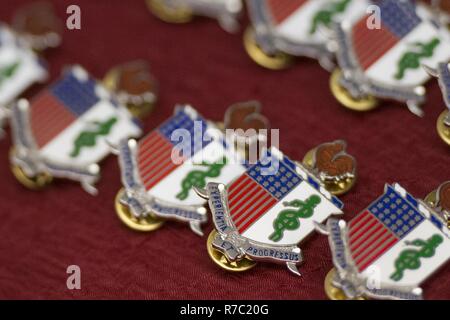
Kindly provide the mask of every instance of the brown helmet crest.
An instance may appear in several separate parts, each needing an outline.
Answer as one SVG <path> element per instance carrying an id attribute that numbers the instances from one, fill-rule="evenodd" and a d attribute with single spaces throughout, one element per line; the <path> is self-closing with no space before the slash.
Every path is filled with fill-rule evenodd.
<path id="1" fill-rule="evenodd" d="M 446 211 L 450 212 L 450 181 L 449 181 L 440 186 L 438 192 L 438 205 L 445 211 Z"/>
<path id="2" fill-rule="evenodd" d="M 130 95 L 141 95 L 150 92 L 154 92 L 156 88 L 155 82 L 149 70 L 149 67 L 147 63 L 143 61 L 134 61 L 123 65 L 119 67 L 118 82 L 116 90 L 119 92 L 124 92 Z"/>
<path id="3" fill-rule="evenodd" d="M 354 175 L 356 167 L 356 162 L 354 158 L 346 153 L 345 149 L 347 144 L 343 141 L 334 141 L 336 142 L 327 143 L 320 145 L 317 149 L 315 153 L 315 166 L 318 171 L 332 177 L 338 177 L 343 176 Z"/>
<path id="4" fill-rule="evenodd" d="M 225 114 L 225 118 L 224 123 L 226 129 L 240 129 L 244 130 L 253 129 L 258 130 L 265 129 L 269 129 L 269 122 L 267 118 L 261 114 L 261 105 L 256 101 L 250 101 L 248 102 L 243 102 L 237 103 L 229 107 Z"/>
<path id="5" fill-rule="evenodd" d="M 47 2 L 43 1 L 41 2 L 36 2 L 23 7 L 17 11 L 12 22 L 12 27 L 16 32 L 30 41 L 34 49 L 41 50 L 47 47 L 55 47 L 59 45 L 62 32 L 62 22 L 57 16 L 51 4 Z"/>

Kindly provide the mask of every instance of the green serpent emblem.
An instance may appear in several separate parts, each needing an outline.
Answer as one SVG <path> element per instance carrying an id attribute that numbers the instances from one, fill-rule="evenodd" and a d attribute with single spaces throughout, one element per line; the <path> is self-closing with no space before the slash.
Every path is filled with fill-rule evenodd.
<path id="1" fill-rule="evenodd" d="M 341 0 L 343 1 L 333 3 L 328 6 L 328 8 L 318 11 L 314 16 L 312 21 L 312 25 L 309 31 L 311 35 L 316 33 L 320 25 L 329 26 L 333 20 L 334 16 L 345 11 L 352 0 Z"/>
<path id="2" fill-rule="evenodd" d="M 218 177 L 223 169 L 227 163 L 227 157 L 223 157 L 214 163 L 208 163 L 204 162 L 198 165 L 204 167 L 208 168 L 206 171 L 194 170 L 188 173 L 181 183 L 182 190 L 175 197 L 180 200 L 185 200 L 189 195 L 189 193 L 192 187 L 203 188 L 206 186 L 206 178 L 209 177 L 213 178 Z"/>
<path id="3" fill-rule="evenodd" d="M 4 67 L 0 68 L 0 87 L 3 83 L 3 82 L 14 75 L 18 69 L 20 65 L 20 62 L 16 62 L 14 63 L 13 63 Z"/>
<path id="4" fill-rule="evenodd" d="M 274 222 L 273 225 L 275 231 L 269 236 L 269 239 L 275 242 L 279 241 L 283 238 L 283 234 L 285 230 L 295 230 L 300 227 L 300 223 L 299 219 L 303 219 L 310 218 L 314 214 L 314 210 L 321 201 L 320 197 L 316 195 L 312 195 L 304 201 L 296 199 L 292 201 L 288 202 L 283 202 L 284 207 L 293 207 L 298 209 L 286 209 L 280 212 Z"/>
<path id="5" fill-rule="evenodd" d="M 416 42 L 411 44 L 413 51 L 405 52 L 398 63 L 398 70 L 394 77 L 399 80 L 403 79 L 408 69 L 417 69 L 421 67 L 421 59 L 426 58 L 432 57 L 436 48 L 438 47 L 441 41 L 437 38 L 433 38 L 430 42 L 426 43 Z"/>
<path id="6" fill-rule="evenodd" d="M 426 240 L 417 239 L 410 242 L 406 242 L 406 245 L 416 246 L 421 250 L 411 249 L 407 249 L 401 252 L 399 256 L 396 260 L 394 265 L 396 270 L 390 277 L 393 281 L 400 281 L 403 277 L 405 269 L 414 270 L 419 269 L 421 265 L 420 258 L 429 258 L 434 256 L 436 248 L 443 242 L 443 238 L 441 235 L 435 234 L 430 239 Z"/>
<path id="7" fill-rule="evenodd" d="M 110 132 L 113 126 L 117 123 L 118 120 L 115 116 L 103 122 L 95 121 L 90 124 L 96 125 L 98 127 L 92 130 L 87 130 L 80 133 L 74 142 L 74 150 L 70 153 L 70 157 L 75 158 L 79 155 L 84 147 L 92 147 L 96 145 L 96 140 L 98 136 L 107 136 Z"/>

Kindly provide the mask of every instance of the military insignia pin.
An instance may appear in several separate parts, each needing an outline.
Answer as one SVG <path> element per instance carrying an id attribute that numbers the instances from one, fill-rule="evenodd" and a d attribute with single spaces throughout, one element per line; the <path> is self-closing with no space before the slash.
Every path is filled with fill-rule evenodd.
<path id="1" fill-rule="evenodd" d="M 334 66 L 334 53 L 328 44 L 327 33 L 334 22 L 350 19 L 366 11 L 369 2 L 365 0 L 247 0 L 247 5 L 252 26 L 248 28 L 244 35 L 244 43 L 246 51 L 255 62 L 264 67 L 271 69 L 281 69 L 290 65 L 294 56 L 317 59 L 324 68 L 331 70 Z"/>
<path id="2" fill-rule="evenodd" d="M 425 70 L 431 75 L 438 78 L 439 84 L 443 94 L 444 100 L 447 110 L 443 111 L 438 118 L 437 123 L 437 131 L 442 140 L 447 144 L 450 145 L 450 70 L 449 68 L 450 64 L 446 63 L 440 63 L 437 69 L 433 69 L 430 67 L 424 66 Z"/>
<path id="3" fill-rule="evenodd" d="M 379 24 L 375 23 L 371 14 L 365 14 L 356 19 L 354 23 L 346 22 L 334 25 L 334 35 L 337 59 L 339 67 L 333 72 L 330 82 L 332 93 L 343 106 L 358 111 L 369 111 L 378 105 L 378 99 L 388 99 L 406 103 L 410 111 L 417 115 L 423 115 L 421 106 L 425 100 L 425 89 L 424 84 L 431 78 L 420 66 L 425 64 L 435 68 L 439 62 L 450 60 L 450 35 L 449 30 L 432 19 L 432 15 L 429 8 L 411 1 L 401 0 L 381 0 L 372 2 L 379 7 L 381 15 Z"/>
<path id="4" fill-rule="evenodd" d="M 222 181 L 226 183 L 242 173 L 246 170 L 245 160 L 232 141 L 228 141 L 223 133 L 214 123 L 206 120 L 201 116 L 191 106 L 181 105 L 176 108 L 174 115 L 138 142 L 134 140 L 126 140 L 121 143 L 118 149 L 123 184 L 124 188 L 118 193 L 116 200 L 116 211 L 119 217 L 126 225 L 135 230 L 142 231 L 152 231 L 159 228 L 166 220 L 173 220 L 188 223 L 195 233 L 202 235 L 201 225 L 207 221 L 205 201 L 196 195 L 194 188 L 204 188 L 209 181 Z M 244 104 L 240 107 L 236 104 L 226 118 L 225 125 L 239 125 L 246 118 L 251 120 L 251 116 L 256 110 L 251 110 L 251 104 Z"/>
<path id="5" fill-rule="evenodd" d="M 32 50 L 41 50 L 59 45 L 61 40 L 60 31 L 60 23 L 56 18 L 50 5 L 43 3 L 39 3 L 24 7 L 17 12 L 13 21 L 12 28 L 0 23 L 0 130 L 3 126 L 3 122 L 9 117 L 12 103 L 24 92 L 35 83 L 40 82 L 44 82 L 47 78 L 47 70 L 44 61 Z"/>
<path id="6" fill-rule="evenodd" d="M 30 101 L 23 99 L 14 104 L 11 113 L 11 121 L 13 140 L 13 146 L 10 153 L 10 159 L 13 173 L 19 181 L 26 186 L 33 189 L 39 189 L 51 182 L 52 178 L 65 178 L 78 181 L 86 191 L 92 193 L 96 192 L 94 185 L 99 178 L 100 168 L 97 163 L 107 156 L 110 152 L 110 145 L 117 145 L 123 138 L 140 136 L 141 130 L 139 125 L 124 106 L 118 103 L 114 96 L 80 66 L 73 66 L 64 72 L 61 78 Z"/>
<path id="7" fill-rule="evenodd" d="M 447 225 L 443 218 L 444 211 L 448 214 L 449 184 L 447 183 L 429 196 L 429 202 L 416 199 L 398 184 L 386 185 L 383 194 L 347 224 L 343 220 L 329 219 L 325 225 L 316 224 L 317 229 L 328 236 L 333 259 L 334 268 L 328 274 L 325 281 L 325 289 L 328 296 L 333 300 L 370 298 L 379 299 L 422 299 L 422 291 L 419 286 L 433 273 L 441 266 L 447 262 L 450 256 L 450 233 Z"/>
<path id="8" fill-rule="evenodd" d="M 242 0 L 146 0 L 147 5 L 151 12 L 160 19 L 166 22 L 173 23 L 185 23 L 191 21 L 195 15 L 212 18 L 217 20 L 222 28 L 229 32 L 235 32 L 239 29 L 239 24 L 238 20 L 242 12 L 243 8 Z"/>
<path id="9" fill-rule="evenodd" d="M 198 194 L 209 201 L 215 227 L 209 236 L 207 246 L 209 255 L 214 262 L 227 271 L 245 271 L 255 266 L 257 261 L 265 261 L 285 264 L 290 271 L 300 276 L 298 266 L 303 260 L 299 244 L 314 231 L 314 222 L 322 222 L 332 215 L 342 215 L 343 203 L 327 189 L 318 176 L 300 163 L 291 161 L 273 146 L 257 163 L 249 167 L 247 171 L 228 185 L 217 183 L 208 183 L 205 189 L 196 189 Z M 345 154 L 345 150 L 336 146 L 344 144 L 339 141 L 322 145 L 310 152 L 311 156 L 307 156 L 307 160 L 313 159 L 320 163 L 315 169 L 327 167 L 330 181 L 333 173 L 336 179 L 356 178 L 356 169 L 354 159 Z M 345 164 L 324 165 L 340 157 Z"/>

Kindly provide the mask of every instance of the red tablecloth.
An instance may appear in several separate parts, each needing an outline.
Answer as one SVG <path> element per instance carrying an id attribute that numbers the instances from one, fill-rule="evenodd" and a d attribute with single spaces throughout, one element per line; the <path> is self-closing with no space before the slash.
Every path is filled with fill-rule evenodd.
<path id="1" fill-rule="evenodd" d="M 429 84 L 425 118 L 414 117 L 403 105 L 387 103 L 374 112 L 359 114 L 340 107 L 331 94 L 328 86 L 329 74 L 314 61 L 301 60 L 291 69 L 279 72 L 265 70 L 252 63 L 242 48 L 242 34 L 227 34 L 212 20 L 198 19 L 187 25 L 170 25 L 157 20 L 147 10 L 144 1 L 78 0 L 82 14 L 82 30 L 73 31 L 65 30 L 63 46 L 45 54 L 50 64 L 51 78 L 55 79 L 65 65 L 79 63 L 99 79 L 114 65 L 138 58 L 148 60 L 161 86 L 160 100 L 154 113 L 145 120 L 145 130 L 149 131 L 171 114 L 176 103 L 187 102 L 193 104 L 205 117 L 220 120 L 227 106 L 240 100 L 260 99 L 273 128 L 280 128 L 281 149 L 292 158 L 301 159 L 308 150 L 319 143 L 340 138 L 348 141 L 348 150 L 358 160 L 359 180 L 354 190 L 341 198 L 346 203 L 344 219 L 350 219 L 383 192 L 384 182 L 399 182 L 415 196 L 422 197 L 450 177 L 448 162 L 450 149 L 441 142 L 435 130 L 435 122 L 444 106 L 436 80 Z M 247 273 L 233 274 L 219 269 L 210 259 L 206 251 L 206 239 L 195 236 L 186 225 L 168 223 L 155 233 L 135 233 L 121 224 L 114 211 L 114 198 L 121 185 L 116 157 L 111 156 L 103 164 L 98 196 L 94 197 L 84 192 L 77 183 L 57 181 L 43 192 L 28 191 L 17 183 L 9 169 L 8 152 L 11 145 L 9 133 L 0 143 L 0 298 L 107 298 L 276 299 L 325 299 L 323 281 L 332 264 L 326 237 L 315 234 L 302 245 L 305 261 L 301 267 L 302 277 L 295 277 L 283 266 L 261 264 Z M 447 265 L 423 286 L 427 299 L 450 299 L 450 265 Z M 66 267 L 73 264 L 81 266 L 81 290 L 68 290 L 66 286 Z M 2 0 L 0 20 L 9 22 L 14 11 L 26 1 Z M 65 19 L 67 6 L 74 1 L 53 1 L 59 15 Z M 42 86 L 33 88 L 28 97 L 44 86 Z M 209 223 L 206 232 L 213 228 Z"/>

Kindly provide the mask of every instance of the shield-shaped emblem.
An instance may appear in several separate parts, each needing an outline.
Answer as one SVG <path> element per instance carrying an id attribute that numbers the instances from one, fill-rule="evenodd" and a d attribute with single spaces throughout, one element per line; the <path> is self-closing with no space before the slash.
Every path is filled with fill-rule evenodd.
<path id="1" fill-rule="evenodd" d="M 47 77 L 47 71 L 43 64 L 33 52 L 30 48 L 25 47 L 17 38 L 9 28 L 0 24 L 0 123 L 9 115 L 11 103 L 23 93 L 28 88 L 34 83 L 44 81 Z"/>
<path id="2" fill-rule="evenodd" d="M 190 223 L 192 230 L 198 234 L 202 234 L 200 225 L 207 220 L 206 211 L 204 207 L 205 201 L 196 195 L 194 188 L 204 188 L 209 181 L 222 181 L 226 183 L 244 172 L 246 168 L 231 145 L 226 142 L 223 133 L 213 124 L 202 117 L 190 106 L 185 105 L 176 107 L 175 114 L 137 143 L 133 140 L 121 142 L 119 159 L 122 172 L 122 180 L 125 189 L 119 201 L 129 209 L 131 216 L 125 218 L 119 214 L 122 220 L 129 225 L 128 221 L 134 217 L 141 218 L 151 215 L 163 219 L 173 219 Z"/>
<path id="3" fill-rule="evenodd" d="M 333 261 L 337 271 L 333 284 L 342 289 L 348 297 L 364 296 L 376 298 L 405 299 L 414 299 L 421 298 L 421 291 L 418 287 L 433 273 L 450 259 L 450 233 L 439 214 L 425 203 L 416 199 L 398 184 L 386 185 L 384 194 L 371 204 L 347 224 L 333 219 L 329 219 L 326 227 L 321 228 L 328 233 L 333 256 Z"/>
<path id="4" fill-rule="evenodd" d="M 257 45 L 268 55 L 273 55 L 280 52 L 295 56 L 303 56 L 318 59 L 324 68 L 331 69 L 334 64 L 334 55 L 327 46 L 328 41 L 326 32 L 334 22 L 345 20 L 352 20 L 366 11 L 369 2 L 364 0 L 247 0 L 248 6 Z"/>
<path id="5" fill-rule="evenodd" d="M 99 168 L 97 164 L 110 153 L 110 145 L 116 145 L 123 139 L 127 137 L 137 137 L 142 133 L 139 125 L 124 106 L 120 105 L 106 89 L 80 66 L 73 66 L 64 72 L 63 76 L 51 86 L 41 92 L 29 102 L 21 99 L 13 108 L 11 118 L 14 142 L 14 148 L 11 157 L 12 163 L 20 167 L 28 177 L 32 177 L 42 173 L 47 173 L 54 177 L 67 178 L 81 182 L 82 186 L 89 192 L 95 192 L 93 185 L 99 177 Z"/>
<path id="6" fill-rule="evenodd" d="M 277 149 L 273 147 L 256 164 L 252 166 L 242 175 L 236 179 L 226 188 L 223 184 L 209 183 L 205 191 L 198 191 L 203 197 L 208 198 L 217 234 L 212 245 L 218 250 L 222 251 L 231 262 L 246 257 L 255 260 L 269 260 L 280 263 L 285 263 L 292 272 L 298 274 L 297 266 L 302 260 L 298 244 L 314 231 L 315 222 L 322 222 L 332 215 L 341 215 L 343 206 L 341 201 L 326 190 L 320 181 L 299 163 L 295 163 L 285 156 Z"/>
<path id="7" fill-rule="evenodd" d="M 335 32 L 338 63 L 343 72 L 339 79 L 339 84 L 345 88 L 355 100 L 369 96 L 392 99 L 407 103 L 411 111 L 417 114 L 421 114 L 420 105 L 425 99 L 425 89 L 421 86 L 429 80 L 429 76 L 420 66 L 426 64 L 435 68 L 439 62 L 450 60 L 450 34 L 447 28 L 432 20 L 432 15 L 429 8 L 411 1 L 381 0 L 372 2 L 379 8 L 369 14 L 364 13 L 353 23 L 347 23 L 335 26 Z"/>

